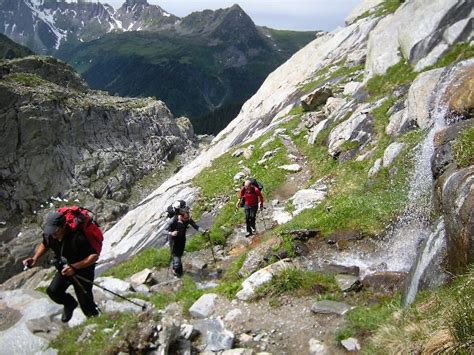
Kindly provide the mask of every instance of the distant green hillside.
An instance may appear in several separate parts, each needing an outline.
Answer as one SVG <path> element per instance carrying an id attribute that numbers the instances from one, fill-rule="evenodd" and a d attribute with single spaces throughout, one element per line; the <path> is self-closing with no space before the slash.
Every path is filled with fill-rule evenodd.
<path id="1" fill-rule="evenodd" d="M 314 38 L 315 32 L 278 31 L 266 28 L 258 29 L 254 26 L 247 26 L 245 30 L 232 33 L 219 28 L 210 35 L 180 34 L 174 31 L 112 33 L 92 42 L 63 46 L 57 56 L 74 66 L 92 88 L 105 90 L 124 96 L 153 96 L 165 102 L 175 115 L 184 115 L 190 117 L 197 133 L 217 133 L 229 123 L 238 113 L 243 103 L 255 93 L 268 74 L 284 62 L 295 52 Z"/>
<path id="2" fill-rule="evenodd" d="M 11 40 L 6 36 L 0 33 L 0 58 L 5 59 L 10 59 L 23 57 L 34 54 L 32 51 L 27 48 L 22 46 Z"/>

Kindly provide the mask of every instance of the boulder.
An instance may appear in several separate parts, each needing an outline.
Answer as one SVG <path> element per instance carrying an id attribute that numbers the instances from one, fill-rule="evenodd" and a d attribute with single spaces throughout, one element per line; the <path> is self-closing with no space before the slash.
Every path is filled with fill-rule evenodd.
<path id="1" fill-rule="evenodd" d="M 408 274 L 404 272 L 394 272 L 386 271 L 384 272 L 376 272 L 372 274 L 366 275 L 362 281 L 363 288 L 368 288 L 378 292 L 389 294 L 394 294 L 395 292 L 402 291 L 405 280 Z"/>
<path id="2" fill-rule="evenodd" d="M 272 250 L 279 245 L 279 240 L 274 238 L 264 242 L 249 251 L 243 264 L 239 271 L 239 276 L 246 277 L 251 274 L 257 270 L 265 263 L 265 259 Z"/>
<path id="3" fill-rule="evenodd" d="M 307 112 L 302 115 L 301 120 L 303 122 L 304 122 L 306 128 L 310 128 L 316 125 L 327 117 L 324 112 L 322 111 L 313 111 L 311 112 Z"/>
<path id="4" fill-rule="evenodd" d="M 313 208 L 324 200 L 327 194 L 327 191 L 322 190 L 306 189 L 302 189 L 295 193 L 290 199 L 292 202 L 295 209 L 292 215 L 297 215 L 306 209 Z"/>
<path id="5" fill-rule="evenodd" d="M 191 306 L 189 310 L 189 314 L 195 318 L 207 318 L 213 313 L 216 299 L 218 298 L 217 294 L 204 294 Z"/>
<path id="6" fill-rule="evenodd" d="M 390 116 L 388 125 L 386 127 L 385 131 L 388 135 L 393 136 L 397 136 L 408 131 L 411 125 L 408 116 L 408 109 L 403 109 Z"/>
<path id="7" fill-rule="evenodd" d="M 468 116 L 474 109 L 474 61 L 471 57 L 471 59 L 463 62 L 461 67 L 454 73 L 443 95 L 443 101 L 447 103 L 449 111 L 457 115 Z"/>
<path id="8" fill-rule="evenodd" d="M 194 340 L 199 334 L 199 332 L 195 329 L 193 325 L 189 324 L 182 324 L 180 327 L 180 336 L 185 339 L 188 340 Z"/>
<path id="9" fill-rule="evenodd" d="M 224 319 L 226 322 L 230 322 L 235 320 L 241 316 L 242 315 L 242 311 L 239 309 L 235 308 L 230 311 L 225 315 Z"/>
<path id="10" fill-rule="evenodd" d="M 435 69 L 419 74 L 410 87 L 408 94 L 407 105 L 407 114 L 408 120 L 416 123 L 420 128 L 424 129 L 431 126 L 433 122 L 430 113 L 431 107 L 432 95 L 443 71 L 443 69 Z"/>
<path id="11" fill-rule="evenodd" d="M 344 99 L 340 98 L 333 97 L 329 97 L 326 102 L 324 106 L 322 111 L 324 115 L 328 117 L 329 116 L 340 109 L 346 102 Z"/>
<path id="12" fill-rule="evenodd" d="M 329 97 L 333 96 L 331 88 L 327 86 L 324 86 L 317 89 L 311 93 L 305 96 L 301 100 L 301 105 L 304 111 L 309 111 L 313 110 L 317 107 L 325 104 Z"/>
<path id="13" fill-rule="evenodd" d="M 245 280 L 242 284 L 242 289 L 235 295 L 238 299 L 246 301 L 254 297 L 255 292 L 258 287 L 262 285 L 271 281 L 274 276 L 279 274 L 284 270 L 293 267 L 293 268 L 298 266 L 290 259 L 283 259 L 260 270 L 254 273 Z"/>
<path id="14" fill-rule="evenodd" d="M 383 159 L 383 167 L 387 168 L 387 167 L 391 166 L 393 162 L 396 158 L 401 152 L 405 145 L 405 143 L 399 143 L 396 142 L 392 143 L 385 149 Z"/>
<path id="15" fill-rule="evenodd" d="M 336 157 L 341 153 L 344 143 L 351 141 L 355 143 L 359 146 L 365 143 L 371 139 L 373 128 L 373 116 L 362 110 L 358 110 L 350 116 L 350 118 L 341 123 L 331 130 L 328 139 L 328 151 L 331 156 Z"/>
<path id="16" fill-rule="evenodd" d="M 360 282 L 358 277 L 356 276 L 349 275 L 345 274 L 340 274 L 335 276 L 335 279 L 338 286 L 342 292 L 346 292 L 353 291 L 359 289 L 360 291 Z"/>
<path id="17" fill-rule="evenodd" d="M 311 308 L 311 311 L 318 314 L 332 314 L 343 315 L 353 308 L 345 303 L 328 300 L 322 300 L 324 301 L 319 301 L 313 304 Z"/>
<path id="18" fill-rule="evenodd" d="M 95 279 L 95 282 L 99 284 L 101 286 L 109 290 L 122 295 L 125 295 L 132 290 L 131 284 L 122 280 L 116 278 L 110 277 L 100 277 Z"/>
<path id="19" fill-rule="evenodd" d="M 376 175 L 380 170 L 382 166 L 382 159 L 380 158 L 374 162 L 374 164 L 370 170 L 369 169 L 368 176 L 371 177 L 372 177 Z"/>
<path id="20" fill-rule="evenodd" d="M 135 274 L 130 277 L 130 281 L 133 287 L 135 288 L 135 286 L 142 285 L 147 283 L 151 280 L 152 270 L 145 268 L 145 269 Z"/>
<path id="21" fill-rule="evenodd" d="M 341 340 L 341 344 L 347 351 L 352 352 L 359 351 L 361 348 L 358 340 L 354 338 L 350 337 L 351 338 L 346 338 L 348 339 Z"/>

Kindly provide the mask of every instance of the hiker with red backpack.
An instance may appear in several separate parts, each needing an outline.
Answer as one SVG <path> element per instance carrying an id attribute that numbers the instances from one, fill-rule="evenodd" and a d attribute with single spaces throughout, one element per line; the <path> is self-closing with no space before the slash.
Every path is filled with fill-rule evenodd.
<path id="1" fill-rule="evenodd" d="M 87 215 L 87 211 L 75 206 L 71 208 L 65 207 L 47 216 L 43 229 L 43 240 L 37 248 L 33 256 L 22 261 L 25 267 L 33 267 L 41 256 L 49 249 L 53 250 L 55 256 L 53 263 L 57 271 L 51 283 L 47 289 L 47 293 L 53 301 L 64 306 L 61 320 L 66 323 L 71 319 L 78 302 L 84 314 L 88 317 L 97 316 L 99 312 L 93 298 L 92 290 L 95 268 L 101 249 L 102 233 L 95 222 Z M 77 299 L 77 301 L 66 291 L 69 285 L 73 285 Z"/>
<path id="2" fill-rule="evenodd" d="M 246 237 L 248 237 L 256 233 L 256 217 L 258 209 L 259 203 L 260 201 L 260 209 L 263 210 L 263 205 L 264 199 L 261 191 L 264 187 L 254 179 L 249 179 L 244 182 L 244 186 L 240 189 L 239 200 L 237 203 L 237 207 L 243 207 L 245 211 L 246 223 L 246 228 L 247 232 Z"/>

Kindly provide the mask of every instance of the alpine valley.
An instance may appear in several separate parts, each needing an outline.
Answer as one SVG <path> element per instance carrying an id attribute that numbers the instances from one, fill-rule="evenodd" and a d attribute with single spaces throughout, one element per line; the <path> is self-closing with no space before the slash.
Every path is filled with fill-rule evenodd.
<path id="1" fill-rule="evenodd" d="M 1 0 L 0 5 L 0 31 L 15 41 L 28 47 L 37 53 L 51 54 L 71 64 L 93 89 L 99 89 L 123 96 L 153 96 L 165 102 L 174 114 L 189 116 L 197 133 L 218 133 L 237 115 L 243 103 L 254 94 L 267 76 L 294 53 L 312 40 L 317 32 L 305 32 L 285 31 L 256 26 L 251 19 L 238 5 L 214 11 L 208 10 L 193 13 L 183 18 L 168 13 L 158 6 L 148 4 L 146 0 L 128 0 L 117 10 L 106 4 L 87 2 L 69 2 L 50 0 Z"/>

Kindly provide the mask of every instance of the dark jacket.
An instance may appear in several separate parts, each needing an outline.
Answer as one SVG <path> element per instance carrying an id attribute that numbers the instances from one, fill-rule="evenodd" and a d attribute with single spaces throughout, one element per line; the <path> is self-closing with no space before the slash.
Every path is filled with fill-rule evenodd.
<path id="1" fill-rule="evenodd" d="M 93 254 L 97 254 L 90 244 L 87 238 L 82 231 L 72 231 L 68 228 L 64 237 L 61 242 L 53 238 L 43 235 L 43 245 L 54 252 L 55 258 L 60 259 L 63 257 L 71 264 L 78 262 Z M 93 264 L 86 268 L 78 270 L 78 273 L 86 273 L 95 268 L 95 264 Z"/>
<path id="2" fill-rule="evenodd" d="M 199 227 L 191 218 L 186 221 L 180 221 L 177 215 L 167 223 L 164 234 L 168 236 L 169 241 L 172 255 L 178 256 L 182 256 L 184 252 L 185 245 L 186 239 L 186 231 L 189 225 L 190 225 L 195 229 L 199 231 Z M 171 233 L 175 231 L 179 232 L 175 237 Z"/>

